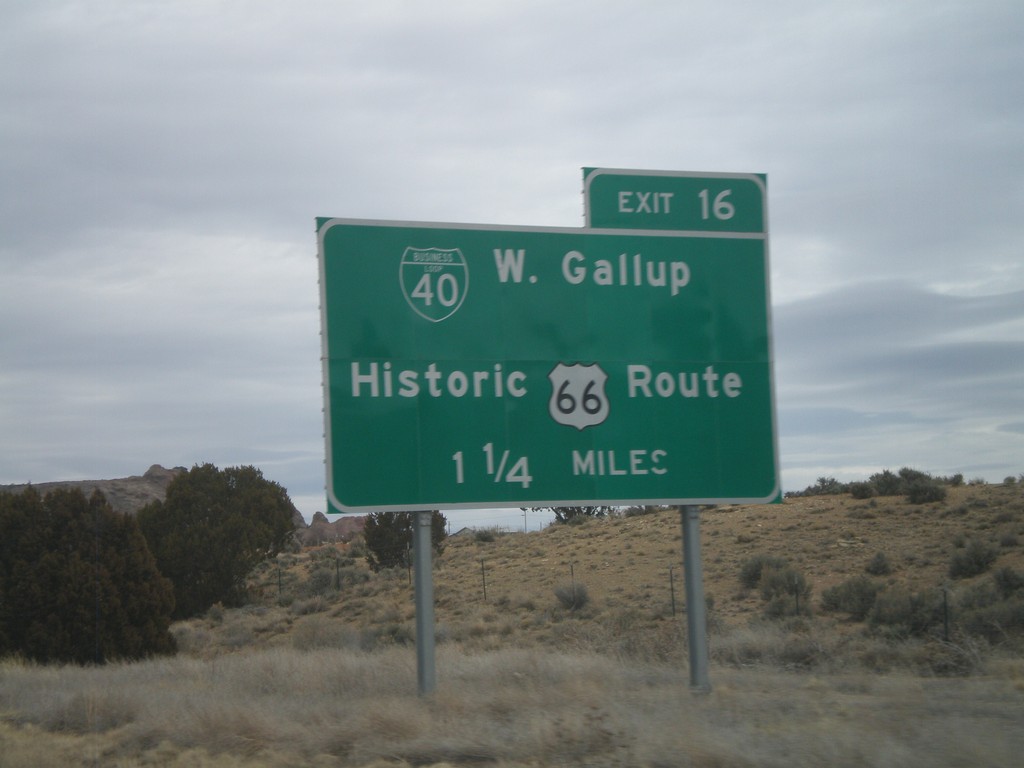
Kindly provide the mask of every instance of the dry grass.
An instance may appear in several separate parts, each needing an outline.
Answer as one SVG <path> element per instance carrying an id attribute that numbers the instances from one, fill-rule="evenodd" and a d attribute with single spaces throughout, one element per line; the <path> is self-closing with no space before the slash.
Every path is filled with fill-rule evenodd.
<path id="1" fill-rule="evenodd" d="M 609 766 L 718 765 L 781 766 L 1016 765 L 1024 743 L 1024 663 L 1007 663 L 991 678 L 924 678 L 859 674 L 830 676 L 794 675 L 767 668 L 715 669 L 715 691 L 705 696 L 690 694 L 684 671 L 676 667 L 620 662 L 601 655 L 516 650 L 469 655 L 449 646 L 438 655 L 442 674 L 437 694 L 425 700 L 411 694 L 409 681 L 415 677 L 413 654 L 401 648 L 382 652 L 262 650 L 204 660 L 182 658 L 102 668 L 40 668 L 9 663 L 0 669 L 0 694 L 6 722 L 0 731 L 0 766 L 172 765 L 361 766 L 380 765 Z"/>
<path id="2" fill-rule="evenodd" d="M 999 545 L 995 568 L 1024 569 L 1024 551 L 1011 537 L 1024 538 L 1024 487 L 956 488 L 945 502 L 915 508 L 898 500 L 855 501 L 847 497 L 804 498 L 783 505 L 710 509 L 702 517 L 706 590 L 715 600 L 710 616 L 713 691 L 704 697 L 690 693 L 687 676 L 678 515 L 672 512 L 554 527 L 542 532 L 452 539 L 435 567 L 438 637 L 438 691 L 426 700 L 416 697 L 412 594 L 406 571 L 370 575 L 346 547 L 327 546 L 284 557 L 254 574 L 254 603 L 239 610 L 218 609 L 173 627 L 181 652 L 174 658 L 96 668 L 40 667 L 9 661 L 0 664 L 0 766 L 426 766 L 430 765 L 549 766 L 1017 765 L 1024 743 L 1024 666 L 1017 643 L 998 648 L 956 632 L 950 643 L 931 636 L 895 642 L 864 631 L 864 625 L 826 615 L 767 621 L 759 593 L 740 586 L 740 565 L 757 554 L 782 554 L 808 578 L 815 602 L 823 590 L 860 574 L 882 551 L 893 568 L 885 582 L 909 590 L 966 590 L 983 578 L 949 582 L 950 557 L 976 539 Z M 555 591 L 571 579 L 586 588 L 589 602 L 573 611 L 562 605 Z M 672 612 L 669 566 L 673 567 L 677 615 Z M 487 600 L 483 595 L 481 560 L 487 577 Z"/>

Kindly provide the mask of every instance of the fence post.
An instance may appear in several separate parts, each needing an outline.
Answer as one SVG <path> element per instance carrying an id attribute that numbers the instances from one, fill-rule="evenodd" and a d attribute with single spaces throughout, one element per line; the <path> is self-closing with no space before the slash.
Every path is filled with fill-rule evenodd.
<path id="1" fill-rule="evenodd" d="M 944 586 L 942 590 L 943 594 L 943 604 L 944 626 L 944 641 L 949 643 L 950 637 L 949 606 L 948 605 L 948 591 Z"/>
<path id="2" fill-rule="evenodd" d="M 672 617 L 676 617 L 676 603 L 674 585 L 674 566 L 670 565 L 669 569 L 670 587 Z"/>

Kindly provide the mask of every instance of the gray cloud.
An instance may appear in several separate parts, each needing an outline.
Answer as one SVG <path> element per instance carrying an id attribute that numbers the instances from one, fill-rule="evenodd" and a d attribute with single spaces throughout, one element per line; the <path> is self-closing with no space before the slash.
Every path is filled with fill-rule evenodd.
<path id="1" fill-rule="evenodd" d="M 218 4 L 186 0 L 172 4 L 72 3 L 7 4 L 0 13 L 0 176 L 0 482 L 136 473 L 152 463 L 259 463 L 313 510 L 323 490 L 314 219 L 315 215 L 570 226 L 582 224 L 579 168 L 586 165 L 768 173 L 778 392 L 784 476 L 789 487 L 813 481 L 814 473 L 859 472 L 882 461 L 944 471 L 965 460 L 999 480 L 1019 463 L 1024 290 L 1024 143 L 1024 13 L 1019 4 L 882 3 L 472 2 L 338 4 L 322 2 Z"/>
<path id="2" fill-rule="evenodd" d="M 813 386 L 824 379 L 883 382 L 888 379 L 892 388 L 916 380 L 922 385 L 960 383 L 968 386 L 972 381 L 1024 374 L 1024 354 L 1020 354 L 1024 343 L 1024 290 L 989 296 L 953 296 L 930 291 L 905 282 L 866 283 L 777 307 L 774 320 L 780 375 L 791 375 L 793 387 Z"/>
<path id="3" fill-rule="evenodd" d="M 775 308 L 775 323 L 780 420 L 785 456 L 807 455 L 796 463 L 816 468 L 798 475 L 803 479 L 821 469 L 823 456 L 833 455 L 836 466 L 848 465 L 852 475 L 869 466 L 924 464 L 924 468 L 951 474 L 967 456 L 993 476 L 1004 477 L 1021 455 L 1019 441 L 998 438 L 998 433 L 1014 433 L 1005 423 L 1024 410 L 1024 394 L 1017 383 L 1024 379 L 1024 293 L 1018 291 L 988 296 L 948 296 L 900 281 L 889 283 L 865 283 Z M 985 456 L 990 464 L 977 462 Z"/>

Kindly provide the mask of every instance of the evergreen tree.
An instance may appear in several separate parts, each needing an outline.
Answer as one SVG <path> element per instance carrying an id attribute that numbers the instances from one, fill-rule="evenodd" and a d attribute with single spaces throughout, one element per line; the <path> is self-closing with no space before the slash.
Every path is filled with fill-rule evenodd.
<path id="1" fill-rule="evenodd" d="M 373 571 L 408 565 L 411 546 L 415 514 L 408 512 L 382 512 L 368 514 L 363 533 L 367 551 L 366 560 Z M 446 518 L 436 509 L 431 516 L 431 543 L 435 553 L 440 554 L 443 550 L 443 542 L 446 537 Z"/>
<path id="2" fill-rule="evenodd" d="M 604 517 L 613 511 L 614 507 L 600 506 L 577 506 L 572 507 L 530 508 L 523 508 L 525 512 L 526 510 L 538 512 L 549 509 L 553 512 L 557 523 L 578 523 L 588 519 Z"/>
<path id="3" fill-rule="evenodd" d="M 168 631 L 173 604 L 173 592 L 170 582 L 161 576 L 133 517 L 116 514 L 98 490 L 88 500 L 80 490 L 55 490 L 42 497 L 32 488 L 16 495 L 0 494 L 0 653 L 18 653 L 40 662 L 100 663 L 114 659 L 133 659 L 174 651 L 174 642 Z"/>
<path id="4" fill-rule="evenodd" d="M 138 512 L 139 524 L 160 569 L 173 582 L 176 602 L 175 618 L 185 618 L 199 614 L 218 602 L 228 605 L 239 605 L 244 601 L 246 577 L 258 563 L 277 554 L 285 546 L 294 530 L 295 509 L 283 486 L 265 479 L 259 470 L 251 466 L 235 467 L 222 470 L 207 462 L 180 474 L 169 484 L 165 500 L 151 503 Z"/>

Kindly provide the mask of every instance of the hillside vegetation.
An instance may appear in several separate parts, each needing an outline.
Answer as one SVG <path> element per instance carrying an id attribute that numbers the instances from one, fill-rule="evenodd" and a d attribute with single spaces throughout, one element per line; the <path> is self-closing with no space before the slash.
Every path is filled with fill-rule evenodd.
<path id="1" fill-rule="evenodd" d="M 900 627 L 877 633 L 842 610 L 823 611 L 822 596 L 854 579 L 870 579 L 881 596 L 914 596 L 932 608 L 945 604 L 950 623 L 949 648 L 926 642 L 946 634 L 933 623 L 922 632 L 902 633 L 927 645 L 913 670 L 928 672 L 947 655 L 954 655 L 957 636 L 974 648 L 1019 650 L 1024 621 L 990 637 L 964 626 L 980 597 L 1003 573 L 1024 575 L 1024 484 L 952 486 L 943 502 L 914 505 L 901 496 L 857 500 L 846 494 L 792 498 L 779 505 L 720 507 L 702 511 L 701 527 L 705 592 L 710 605 L 713 657 L 726 661 L 734 640 L 755 625 L 815 638 L 817 658 L 800 660 L 799 666 L 835 668 L 864 661 L 857 654 L 901 636 Z M 470 650 L 495 650 L 511 646 L 585 650 L 631 655 L 647 660 L 685 661 L 681 526 L 677 510 L 663 510 L 643 515 L 591 519 L 577 525 L 556 525 L 532 534 L 481 531 L 447 539 L 443 554 L 435 559 L 435 610 L 439 640 Z M 371 573 L 359 541 L 284 554 L 258 568 L 251 579 L 252 604 L 240 613 L 221 613 L 175 626 L 182 649 L 210 653 L 208 642 L 229 649 L 250 644 L 374 648 L 411 643 L 414 619 L 410 573 L 403 568 Z M 783 561 L 809 588 L 802 606 L 772 607 L 759 583 L 745 584 L 744 569 L 768 557 Z M 984 569 L 960 578 L 954 565 L 979 551 Z M 557 594 L 573 587 L 586 593 L 585 604 L 572 609 Z M 893 650 L 892 665 L 905 668 L 908 661 Z M 885 654 L 867 665 L 886 668 Z M 1024 591 L 1011 602 L 1020 610 Z"/>
<path id="2" fill-rule="evenodd" d="M 482 531 L 448 539 L 435 562 L 438 692 L 425 700 L 416 696 L 412 587 L 406 568 L 370 571 L 361 542 L 327 544 L 282 554 L 256 568 L 249 580 L 249 603 L 233 610 L 216 605 L 200 617 L 172 624 L 178 657 L 95 668 L 39 667 L 8 661 L 0 670 L 0 765 L 455 765 L 532 766 L 1017 765 L 1024 741 L 1024 485 L 951 485 L 941 500 L 912 504 L 905 496 L 854 498 L 848 493 L 794 497 L 779 505 L 718 507 L 701 512 L 705 590 L 709 606 L 712 693 L 698 697 L 687 686 L 680 519 L 677 510 L 589 520 L 529 534 Z"/>

